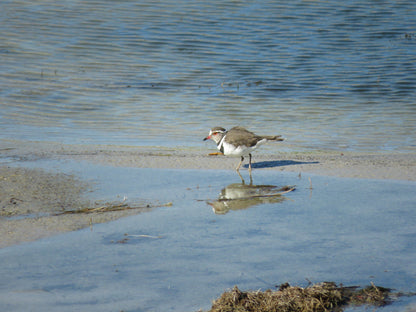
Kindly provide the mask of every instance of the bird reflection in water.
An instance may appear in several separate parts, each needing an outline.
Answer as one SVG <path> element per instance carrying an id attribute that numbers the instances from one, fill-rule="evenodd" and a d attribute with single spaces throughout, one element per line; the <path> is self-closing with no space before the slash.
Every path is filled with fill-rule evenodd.
<path id="1" fill-rule="evenodd" d="M 216 214 L 225 214 L 231 210 L 235 210 L 246 209 L 253 206 L 261 204 L 279 203 L 287 199 L 283 195 L 292 191 L 295 190 L 295 186 L 288 186 L 280 187 L 272 185 L 257 185 L 241 183 L 233 183 L 222 189 L 220 194 L 217 200 L 209 202 L 208 203 Z"/>

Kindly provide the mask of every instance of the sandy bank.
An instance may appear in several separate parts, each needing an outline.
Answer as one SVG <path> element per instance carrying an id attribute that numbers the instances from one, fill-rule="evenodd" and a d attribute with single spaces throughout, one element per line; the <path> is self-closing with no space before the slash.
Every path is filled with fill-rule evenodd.
<path id="1" fill-rule="evenodd" d="M 209 156 L 208 153 L 215 152 L 214 146 L 207 149 L 204 145 L 199 150 L 182 148 L 174 149 L 159 147 L 137 147 L 90 145 L 65 145 L 53 143 L 26 142 L 4 141 L 0 143 L 0 151 L 3 156 L 13 161 L 45 159 L 69 159 L 87 161 L 114 166 L 146 168 L 202 169 L 215 169 L 234 170 L 239 159 L 222 156 Z M 384 179 L 416 181 L 416 153 L 368 153 L 323 151 L 295 153 L 280 153 L 277 147 L 275 155 L 269 154 L 262 154 L 260 150 L 253 153 L 253 169 L 258 170 L 275 170 L 297 172 L 305 172 L 323 175 L 354 178 Z"/>
<path id="2" fill-rule="evenodd" d="M 88 227 L 93 227 L 94 224 L 108 222 L 126 216 L 151 210 L 146 207 L 137 209 L 106 212 L 69 214 L 66 212 L 75 211 L 88 207 L 100 207 L 106 203 L 92 201 L 87 196 L 91 186 L 72 175 L 50 172 L 40 169 L 32 169 L 17 167 L 0 166 L 0 248 L 23 242 L 31 241 L 64 232 L 72 231 Z"/>
<path id="3" fill-rule="evenodd" d="M 38 169 L 25 169 L 25 162 L 31 161 L 31 168 L 37 160 L 67 160 L 84 161 L 118 167 L 186 169 L 234 170 L 239 159 L 222 156 L 207 156 L 215 149 L 169 149 L 165 148 L 63 145 L 54 143 L 3 141 L 0 145 L 0 218 L 0 248 L 14 244 L 33 240 L 63 232 L 76 230 L 144 211 L 150 209 L 138 209 L 115 212 L 84 214 L 59 214 L 63 211 L 97 206 L 88 197 L 91 186 L 75 176 Z M 378 154 L 327 152 L 262 154 L 261 150 L 253 155 L 253 177 L 257 171 L 272 170 L 356 178 L 401 180 L 416 181 L 416 154 Z M 242 172 L 246 170 L 246 165 Z"/>
<path id="4" fill-rule="evenodd" d="M 416 181 L 416 155 L 403 154 L 389 155 L 378 155 L 338 153 L 290 154 L 283 153 L 275 155 L 254 155 L 253 160 L 253 175 L 256 170 L 270 170 L 285 171 L 344 177 L 355 178 L 378 179 L 405 180 Z M 127 166 L 145 168 L 203 169 L 215 169 L 234 170 L 238 163 L 239 159 L 222 156 L 210 156 L 203 154 L 169 154 L 142 152 L 105 151 L 97 155 L 78 155 L 77 158 L 114 166 Z M 248 167 L 246 162 L 244 168 Z"/>

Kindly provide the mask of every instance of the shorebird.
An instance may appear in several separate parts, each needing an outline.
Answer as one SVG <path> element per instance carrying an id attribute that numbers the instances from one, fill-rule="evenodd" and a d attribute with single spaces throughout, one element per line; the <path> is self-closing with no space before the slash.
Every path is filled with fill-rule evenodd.
<path id="1" fill-rule="evenodd" d="M 236 126 L 227 131 L 227 130 L 221 127 L 215 127 L 211 129 L 208 136 L 203 139 L 204 140 L 212 139 L 217 145 L 218 150 L 223 154 L 227 156 L 233 156 L 242 157 L 236 169 L 238 173 L 241 165 L 244 160 L 244 156 L 249 156 L 249 171 L 251 175 L 251 159 L 252 157 L 251 152 L 261 145 L 269 141 L 281 141 L 285 140 L 279 135 L 275 136 L 263 136 L 255 134 L 242 127 Z"/>

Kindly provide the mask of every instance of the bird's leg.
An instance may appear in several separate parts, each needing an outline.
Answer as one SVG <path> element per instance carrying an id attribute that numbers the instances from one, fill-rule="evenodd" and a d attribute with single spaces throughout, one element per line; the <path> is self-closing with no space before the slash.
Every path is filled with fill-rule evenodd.
<path id="1" fill-rule="evenodd" d="M 252 177 L 251 162 L 252 155 L 250 153 L 249 155 L 249 171 L 250 181 L 250 185 L 252 185 L 253 181 Z"/>
<path id="2" fill-rule="evenodd" d="M 244 158 L 245 157 L 241 156 L 241 160 L 238 165 L 236 169 L 236 171 L 239 171 L 239 169 L 241 165 L 244 160 Z"/>
<path id="3" fill-rule="evenodd" d="M 237 171 L 237 172 L 241 180 L 243 185 L 245 185 L 245 182 L 242 176 L 238 170 Z"/>

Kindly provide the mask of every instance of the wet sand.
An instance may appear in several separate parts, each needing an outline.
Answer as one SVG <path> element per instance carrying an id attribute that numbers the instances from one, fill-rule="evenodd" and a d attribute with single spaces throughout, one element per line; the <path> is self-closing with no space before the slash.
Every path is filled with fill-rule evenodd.
<path id="1" fill-rule="evenodd" d="M 23 242 L 30 241 L 63 232 L 76 230 L 91 226 L 95 223 L 107 222 L 115 219 L 149 210 L 144 209 L 88 214 L 59 214 L 63 211 L 95 206 L 88 196 L 92 186 L 76 177 L 57 172 L 25 168 L 25 161 L 35 162 L 39 160 L 66 160 L 84 161 L 118 167 L 186 169 L 213 169 L 234 170 L 239 159 L 222 156 L 209 156 L 208 152 L 215 152 L 215 149 L 171 149 L 156 147 L 137 147 L 64 145 L 53 143 L 2 141 L 0 145 L 0 219 L 0 248 Z M 253 154 L 253 176 L 257 170 L 271 170 L 354 178 L 402 180 L 416 181 L 416 154 L 375 154 L 340 152 L 315 152 L 264 154 L 260 151 Z M 246 171 L 247 164 L 245 164 L 242 173 Z"/>
<path id="2" fill-rule="evenodd" d="M 45 237 L 61 233 L 94 226 L 94 224 L 108 222 L 123 217 L 152 210 L 143 203 L 143 208 L 132 209 L 117 211 L 89 213 L 66 213 L 81 209 L 99 207 L 106 204 L 99 201 L 93 201 L 87 197 L 93 186 L 73 176 L 65 174 L 46 171 L 42 169 L 35 169 L 16 167 L 0 166 L 0 248 L 24 242 L 33 241 Z"/>
<path id="3" fill-rule="evenodd" d="M 54 143 L 34 142 L 2 141 L 0 145 L 0 154 L 11 161 L 55 159 L 69 159 L 86 161 L 113 166 L 144 168 L 189 169 L 217 169 L 234 170 L 240 159 L 222 156 L 211 156 L 207 154 L 218 151 L 211 145 L 203 145 L 200 149 L 183 148 L 175 149 L 159 147 L 140 147 L 97 145 L 66 145 Z M 372 153 L 337 151 L 289 152 L 280 152 L 276 146 L 276 154 L 262 153 L 261 149 L 253 153 L 253 168 L 259 170 L 272 170 L 296 172 L 300 173 L 304 172 L 322 175 L 353 178 L 401 180 L 416 181 L 416 153 Z M 247 162 L 245 162 L 242 171 L 247 167 Z"/>

